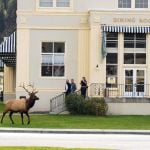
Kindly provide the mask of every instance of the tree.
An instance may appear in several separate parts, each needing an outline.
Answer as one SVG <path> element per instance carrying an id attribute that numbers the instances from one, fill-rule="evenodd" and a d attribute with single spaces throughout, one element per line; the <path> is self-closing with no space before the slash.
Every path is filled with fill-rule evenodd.
<path id="1" fill-rule="evenodd" d="M 4 19 L 4 15 L 0 10 L 0 32 L 3 32 L 5 27 Z"/>
<path id="2" fill-rule="evenodd" d="M 0 0 L 0 36 L 1 40 L 4 36 L 9 36 L 16 28 L 16 16 L 17 4 L 17 0 Z"/>

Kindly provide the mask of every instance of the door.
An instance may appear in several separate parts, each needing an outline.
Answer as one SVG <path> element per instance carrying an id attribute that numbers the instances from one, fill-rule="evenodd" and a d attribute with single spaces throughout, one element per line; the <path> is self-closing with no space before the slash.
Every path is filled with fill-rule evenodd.
<path id="1" fill-rule="evenodd" d="M 145 70 L 143 69 L 125 69 L 125 86 L 124 90 L 125 88 L 124 96 L 127 97 L 143 97 L 145 93 Z"/>

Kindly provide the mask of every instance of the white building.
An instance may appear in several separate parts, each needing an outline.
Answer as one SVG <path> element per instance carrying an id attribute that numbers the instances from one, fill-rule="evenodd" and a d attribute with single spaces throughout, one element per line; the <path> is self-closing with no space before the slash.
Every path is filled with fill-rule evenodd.
<path id="1" fill-rule="evenodd" d="M 18 0 L 17 21 L 17 44 L 16 67 L 5 67 L 4 91 L 5 99 L 15 94 L 16 98 L 25 94 L 23 90 L 18 87 L 21 83 L 34 83 L 39 92 L 40 101 L 36 103 L 34 110 L 44 111 L 50 109 L 49 100 L 64 91 L 65 80 L 68 79 L 74 78 L 79 88 L 80 86 L 80 81 L 83 76 L 87 78 L 89 86 L 89 96 L 100 96 L 115 97 L 150 98 L 150 0 L 75 0 Z M 106 45 L 107 57 L 105 54 L 105 43 Z"/>

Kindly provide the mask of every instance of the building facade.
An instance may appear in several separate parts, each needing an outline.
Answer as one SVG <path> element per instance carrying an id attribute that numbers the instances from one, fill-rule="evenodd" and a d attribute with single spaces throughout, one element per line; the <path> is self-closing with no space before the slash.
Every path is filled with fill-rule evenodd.
<path id="1" fill-rule="evenodd" d="M 17 21 L 17 40 L 16 67 L 5 67 L 5 74 L 7 74 L 7 79 L 4 80 L 5 87 L 5 96 L 8 98 L 11 94 L 15 93 L 15 96 L 25 95 L 24 91 L 18 86 L 22 83 L 34 83 L 35 86 L 39 91 L 40 102 L 39 100 L 33 110 L 45 111 L 50 109 L 49 100 L 54 97 L 63 92 L 66 79 L 74 79 L 79 90 L 80 86 L 80 81 L 83 76 L 87 78 L 89 89 L 89 96 L 123 97 L 144 97 L 148 98 L 150 95 L 150 19 L 150 0 L 109 0 L 109 3 L 104 0 L 22 0 L 18 0 Z M 9 79 L 13 79 L 10 84 L 7 84 L 8 80 Z"/>

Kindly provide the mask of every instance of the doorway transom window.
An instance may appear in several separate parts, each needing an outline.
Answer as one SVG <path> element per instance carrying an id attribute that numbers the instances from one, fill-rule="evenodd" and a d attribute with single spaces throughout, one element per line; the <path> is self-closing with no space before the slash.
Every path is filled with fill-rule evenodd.
<path id="1" fill-rule="evenodd" d="M 146 34 L 136 33 L 137 34 L 131 33 L 124 33 L 124 64 L 146 64 Z"/>

